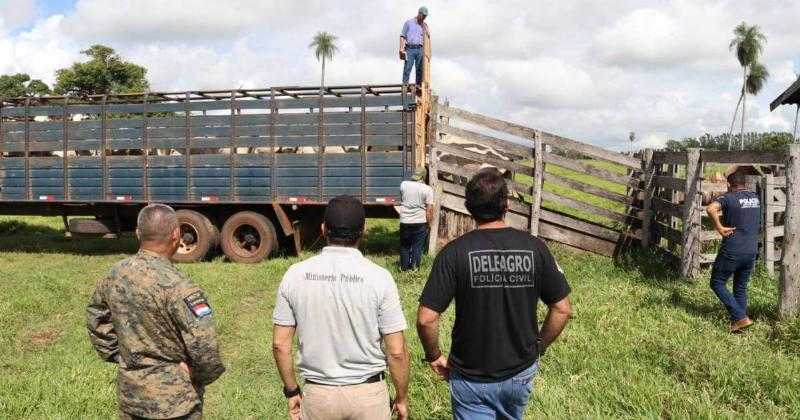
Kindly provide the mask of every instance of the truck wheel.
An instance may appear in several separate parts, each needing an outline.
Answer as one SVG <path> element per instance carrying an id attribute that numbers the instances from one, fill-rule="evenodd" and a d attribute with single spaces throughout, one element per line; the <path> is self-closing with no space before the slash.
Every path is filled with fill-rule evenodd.
<path id="1" fill-rule="evenodd" d="M 250 211 L 242 211 L 233 215 L 224 223 L 221 233 L 221 245 L 224 253 L 232 262 L 247 263 L 257 263 L 265 259 L 275 248 L 277 244 L 277 235 L 273 223 L 266 217 L 261 214 Z"/>
<path id="2" fill-rule="evenodd" d="M 215 245 L 214 242 L 218 240 L 214 236 L 214 231 L 208 228 L 214 226 L 207 217 L 195 211 L 183 209 L 177 211 L 176 214 L 181 232 L 181 241 L 178 250 L 172 259 L 176 262 L 184 263 L 201 261 Z"/>

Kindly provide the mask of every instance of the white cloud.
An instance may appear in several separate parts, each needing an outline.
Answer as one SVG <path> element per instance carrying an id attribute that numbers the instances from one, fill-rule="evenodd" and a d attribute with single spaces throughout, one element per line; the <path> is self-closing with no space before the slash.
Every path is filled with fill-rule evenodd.
<path id="1" fill-rule="evenodd" d="M 0 0 L 0 34 L 17 29 L 19 27 L 28 24 L 34 17 L 36 9 L 34 0 Z"/>
<path id="2" fill-rule="evenodd" d="M 768 7 L 754 0 L 731 3 L 723 0 L 708 2 L 623 0 L 603 3 L 563 2 L 531 3 L 520 0 L 505 0 L 489 4 L 476 0 L 428 0 L 433 41 L 432 81 L 435 92 L 455 105 L 615 149 L 629 148 L 628 133 L 635 130 L 639 145 L 661 145 L 666 139 L 728 131 L 740 87 L 740 70 L 728 47 L 733 27 L 743 20 L 760 25 L 769 39 L 762 59 L 773 74 L 760 95 L 748 98 L 747 127 L 756 130 L 791 130 L 795 111 L 785 106 L 770 114 L 768 104 L 794 80 L 800 28 L 794 19 L 800 15 L 800 2 L 775 3 Z M 399 83 L 402 63 L 397 59 L 398 37 L 403 21 L 414 16 L 417 5 L 387 0 L 369 2 L 305 0 L 236 1 L 78 0 L 74 9 L 37 19 L 33 0 L 0 0 L 0 74 L 22 71 L 52 83 L 55 70 L 82 58 L 79 51 L 94 43 L 108 43 L 124 57 L 146 66 L 154 90 L 224 89 L 286 85 L 317 85 L 320 66 L 307 47 L 315 31 L 327 30 L 338 36 L 339 52 L 327 68 L 328 84 Z"/>

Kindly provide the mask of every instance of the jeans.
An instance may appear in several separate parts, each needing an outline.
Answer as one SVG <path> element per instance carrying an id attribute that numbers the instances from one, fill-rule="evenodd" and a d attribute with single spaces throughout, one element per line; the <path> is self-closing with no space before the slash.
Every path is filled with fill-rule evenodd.
<path id="1" fill-rule="evenodd" d="M 427 223 L 420 223 L 410 224 L 400 223 L 400 240 L 401 244 L 400 251 L 400 269 L 404 271 L 419 267 L 421 263 L 422 256 L 428 243 L 429 229 Z"/>
<path id="2" fill-rule="evenodd" d="M 747 284 L 755 263 L 756 258 L 756 254 L 731 254 L 722 250 L 718 254 L 714 264 L 711 276 L 710 286 L 729 313 L 731 322 L 741 320 L 747 316 Z M 726 286 L 727 281 L 733 275 L 733 295 L 729 292 Z"/>
<path id="3" fill-rule="evenodd" d="M 522 419 L 531 394 L 533 390 L 534 380 L 539 367 L 538 361 L 515 376 L 500 382 L 477 382 L 466 379 L 458 374 L 455 370 L 451 370 L 449 378 L 453 416 L 454 420 L 513 419 Z"/>
<path id="4" fill-rule="evenodd" d="M 417 85 L 421 84 L 423 76 L 422 69 L 424 52 L 422 47 L 418 48 L 406 48 L 406 58 L 404 63 L 403 76 L 403 84 L 408 84 L 412 66 L 416 68 L 415 81 Z"/>

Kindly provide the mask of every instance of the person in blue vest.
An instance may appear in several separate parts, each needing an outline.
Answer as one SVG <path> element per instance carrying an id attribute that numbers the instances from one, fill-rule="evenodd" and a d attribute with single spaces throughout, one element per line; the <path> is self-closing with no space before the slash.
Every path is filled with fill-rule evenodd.
<path id="1" fill-rule="evenodd" d="M 747 190 L 745 174 L 741 169 L 727 176 L 728 192 L 717 198 L 708 206 L 707 211 L 714 224 L 716 230 L 722 237 L 722 244 L 715 261 L 711 276 L 710 286 L 730 315 L 730 333 L 738 333 L 752 325 L 753 321 L 747 316 L 747 285 L 756 260 L 761 222 L 761 204 L 757 193 Z M 727 289 L 726 283 L 733 276 L 733 294 Z"/>
<path id="2" fill-rule="evenodd" d="M 423 6 L 419 8 L 417 16 L 406 21 L 403 26 L 400 36 L 400 44 L 399 55 L 400 59 L 404 61 L 403 78 L 403 84 L 408 84 L 412 67 L 416 68 L 415 82 L 417 86 L 421 85 L 423 77 L 423 61 L 424 51 L 423 47 L 424 39 L 424 35 L 429 34 L 428 25 L 424 22 L 428 15 L 428 8 Z"/>

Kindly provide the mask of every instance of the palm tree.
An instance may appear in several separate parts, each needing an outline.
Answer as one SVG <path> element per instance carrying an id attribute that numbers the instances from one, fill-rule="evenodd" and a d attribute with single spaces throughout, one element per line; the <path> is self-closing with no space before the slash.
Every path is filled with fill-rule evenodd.
<path id="1" fill-rule="evenodd" d="M 743 83 L 739 102 L 735 110 L 733 121 L 731 127 L 731 134 L 732 136 L 733 127 L 740 102 L 742 107 L 741 134 L 741 143 L 742 149 L 744 142 L 744 122 L 746 114 L 746 99 L 747 93 L 750 89 L 748 77 L 748 71 L 752 72 L 753 65 L 759 66 L 761 73 L 753 80 L 752 87 L 757 87 L 754 94 L 760 90 L 768 74 L 765 67 L 757 62 L 763 50 L 763 44 L 768 41 L 757 25 L 748 26 L 745 22 L 741 22 L 734 30 L 734 36 L 729 45 L 729 49 L 736 52 L 736 56 L 743 70 Z"/>
<path id="2" fill-rule="evenodd" d="M 323 89 L 325 82 L 325 72 L 326 60 L 332 60 L 334 55 L 338 51 L 338 47 L 335 44 L 337 37 L 334 35 L 324 31 L 320 31 L 315 35 L 312 42 L 309 46 L 309 48 L 314 48 L 315 55 L 318 61 L 321 60 L 322 69 L 321 78 L 321 89 Z"/>

